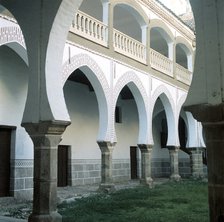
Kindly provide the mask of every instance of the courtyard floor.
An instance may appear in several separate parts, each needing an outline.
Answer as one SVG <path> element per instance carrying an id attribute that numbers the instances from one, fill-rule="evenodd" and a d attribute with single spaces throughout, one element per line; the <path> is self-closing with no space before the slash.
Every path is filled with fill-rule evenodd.
<path id="1" fill-rule="evenodd" d="M 184 222 L 194 222 L 198 221 L 203 222 L 208 222 L 207 195 L 207 183 L 205 182 L 191 181 L 185 180 L 179 183 L 170 183 L 168 179 L 157 179 L 155 182 L 155 189 L 150 189 L 142 190 L 139 186 L 139 181 L 133 181 L 123 184 L 116 184 L 117 195 L 118 199 L 112 200 L 108 200 L 115 194 L 103 196 L 97 192 L 98 185 L 68 187 L 58 188 L 58 193 L 59 211 L 63 216 L 63 222 L 81 221 L 85 222 L 89 221 L 94 222 L 102 221 L 107 222 L 111 221 L 116 222 L 134 221 L 135 222 L 139 221 L 144 222 L 144 221 L 163 222 L 161 221 L 171 222 L 180 221 L 179 214 L 183 220 L 184 217 Z M 29 214 L 31 213 L 32 203 L 31 201 L 20 201 L 8 196 L 7 198 L 0 198 L 0 221 L 10 222 L 15 221 L 9 218 L 13 218 L 27 219 Z M 151 214 L 160 215 L 160 217 L 155 220 L 141 217 L 142 215 L 146 216 Z M 129 196 L 127 188 L 133 188 L 131 192 L 137 192 L 136 195 L 139 196 L 135 201 L 133 193 Z M 147 202 L 142 202 L 145 196 L 152 202 L 148 202 L 149 206 L 147 206 Z M 117 215 L 114 220 L 110 215 L 110 211 Z M 176 218 L 173 214 L 177 214 L 177 220 L 173 219 L 169 220 L 170 213 L 172 218 Z M 87 216 L 84 217 L 80 217 L 76 215 L 80 213 Z M 104 205 L 105 209 L 101 207 L 99 208 L 95 208 L 95 206 Z M 133 214 L 134 210 L 138 215 L 136 219 Z M 71 214 L 69 211 L 77 213 L 71 216 L 67 216 Z M 130 215 L 129 209 L 125 205 L 130 208 L 133 208 Z M 118 207 L 122 211 L 115 212 Z M 80 210 L 77 204 L 81 204 Z M 1 216 L 8 216 L 5 218 L 1 218 Z M 133 201 L 128 199 L 133 197 Z M 139 198 L 141 199 L 141 203 L 139 203 Z M 178 211 L 174 210 L 179 207 Z M 136 201 L 136 205 L 132 204 Z M 152 211 L 150 214 L 150 207 Z M 164 216 L 166 220 L 163 220 Z M 88 213 L 86 214 L 86 209 Z M 194 214 L 199 216 L 194 216 Z"/>

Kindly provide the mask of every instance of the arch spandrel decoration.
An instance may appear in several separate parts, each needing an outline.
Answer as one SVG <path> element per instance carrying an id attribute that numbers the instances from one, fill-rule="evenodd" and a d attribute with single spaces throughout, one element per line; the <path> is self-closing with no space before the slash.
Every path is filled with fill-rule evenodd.
<path id="1" fill-rule="evenodd" d="M 0 46 L 8 43 L 15 42 L 16 42 L 26 49 L 26 47 L 24 39 L 22 32 L 20 28 L 16 26 L 11 26 L 9 27 L 1 27 L 0 30 Z"/>
<path id="2" fill-rule="evenodd" d="M 82 53 L 77 55 L 76 55 L 71 58 L 70 61 L 65 62 L 63 66 L 62 73 L 62 85 L 64 85 L 66 81 L 73 71 L 83 66 L 88 66 L 93 72 L 101 84 L 107 99 L 109 98 L 109 91 L 110 91 L 108 82 L 107 81 L 103 72 L 97 63 L 88 55 Z"/>
<path id="3" fill-rule="evenodd" d="M 111 141 L 110 134 L 111 136 L 110 129 L 110 100 L 110 88 L 105 76 L 103 72 L 97 63 L 89 56 L 85 54 L 79 54 L 74 56 L 68 61 L 63 65 L 62 78 L 62 84 L 64 85 L 68 77 L 77 69 L 85 66 L 89 68 L 95 76 L 96 81 L 100 84 L 100 89 L 96 92 L 99 108 L 100 116 L 99 129 L 98 136 L 97 140 L 102 141 L 100 140 L 107 141 Z M 97 90 L 97 88 L 94 89 Z"/>
<path id="4" fill-rule="evenodd" d="M 139 139 L 138 143 L 142 143 L 147 144 L 149 143 L 150 134 L 149 136 L 149 129 L 148 106 L 149 108 L 148 101 L 148 97 L 145 89 L 141 81 L 138 77 L 136 73 L 132 71 L 128 71 L 121 76 L 117 82 L 114 88 L 113 95 L 113 110 L 115 110 L 116 104 L 120 93 L 123 88 L 127 85 L 132 88 L 131 90 L 136 102 L 139 114 Z M 112 130 L 114 138 L 116 138 L 115 128 L 113 123 L 113 128 Z M 114 111 L 112 114 L 114 120 Z"/>

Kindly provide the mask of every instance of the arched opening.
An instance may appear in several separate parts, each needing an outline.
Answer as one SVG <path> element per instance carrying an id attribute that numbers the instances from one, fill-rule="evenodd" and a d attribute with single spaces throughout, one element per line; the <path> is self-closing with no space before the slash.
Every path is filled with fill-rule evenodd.
<path id="1" fill-rule="evenodd" d="M 33 172 L 32 165 L 26 164 L 32 161 L 33 157 L 32 143 L 29 136 L 21 126 L 21 123 L 26 101 L 28 86 L 28 81 L 29 71 L 27 65 L 16 52 L 6 45 L 2 45 L 0 48 L 0 65 L 1 69 L 0 76 L 0 99 L 1 103 L 0 110 L 0 142 L 1 153 L 0 160 L 0 177 L 1 181 L 0 188 L 0 196 L 13 196 L 17 198 L 32 198 L 32 191 L 30 188 L 30 184 L 27 178 L 33 178 Z M 23 186 L 18 182 L 23 180 L 28 182 Z M 20 164 L 24 165 L 24 169 L 27 173 L 25 176 Z"/>
<path id="2" fill-rule="evenodd" d="M 24 111 L 28 88 L 28 78 L 29 74 L 27 54 L 25 48 L 25 44 L 22 33 L 13 14 L 8 9 L 1 5 L 0 6 L 1 31 L 0 50 L 0 65 L 1 69 L 0 76 L 0 99 L 1 103 L 0 110 L 0 153 L 1 151 L 0 160 L 0 178 L 1 182 L 0 187 L 0 197 L 9 196 L 14 196 L 15 198 L 32 199 L 32 192 L 31 188 L 32 179 L 27 179 L 33 177 L 33 169 L 32 164 L 26 164 L 32 162 L 33 158 L 32 142 L 25 130 L 21 126 L 22 119 Z M 21 165 L 24 165 L 24 170 L 21 170 Z M 20 182 L 25 180 L 24 184 Z M 26 176 L 24 173 L 26 171 Z"/>
<path id="3" fill-rule="evenodd" d="M 160 178 L 164 177 L 166 178 L 170 176 L 170 167 L 169 152 L 167 148 L 168 130 L 166 112 L 165 114 L 165 109 L 163 103 L 159 97 L 156 101 L 153 111 L 152 127 L 154 144 L 152 154 L 152 176 L 156 178 Z"/>
<path id="4" fill-rule="evenodd" d="M 154 50 L 164 56 L 170 59 L 171 60 L 173 60 L 173 50 L 172 48 L 173 42 L 171 38 L 166 32 L 163 28 L 159 27 L 152 27 L 150 31 L 150 48 Z"/>
<path id="5" fill-rule="evenodd" d="M 181 116 L 179 117 L 178 130 L 180 145 L 180 149 L 184 150 L 185 148 L 186 150 L 187 140 L 187 124 L 186 126 L 185 121 Z"/>
<path id="6" fill-rule="evenodd" d="M 143 24 L 141 24 L 143 20 L 143 18 L 140 24 L 140 20 L 136 19 L 139 18 L 141 15 L 134 9 L 132 7 L 125 4 L 116 4 L 114 8 L 114 17 L 113 15 L 114 21 L 113 19 L 114 28 L 119 31 L 132 38 L 140 42 L 142 42 L 143 36 L 146 33 L 142 33 L 142 28 Z"/>
<path id="7" fill-rule="evenodd" d="M 147 29 L 146 20 L 142 12 L 141 15 L 134 7 L 123 3 L 119 3 L 114 6 L 113 25 L 114 28 L 113 33 L 114 49 L 118 52 L 124 54 L 124 55 L 140 61 L 144 63 L 146 62 L 146 49 Z"/>
<path id="8" fill-rule="evenodd" d="M 178 43 L 176 46 L 176 63 L 177 63 L 182 66 L 186 69 L 192 72 L 193 71 L 193 67 L 192 54 L 188 48 L 186 47 L 187 46 L 181 43 Z"/>
<path id="9" fill-rule="evenodd" d="M 161 72 L 170 76 L 173 76 L 173 59 L 174 51 L 173 44 L 174 44 L 172 32 L 169 30 L 165 24 L 158 20 L 152 20 L 152 26 L 150 30 L 150 61 L 151 67 Z"/>
<path id="10" fill-rule="evenodd" d="M 115 116 L 115 127 L 117 138 L 117 143 L 113 153 L 114 165 L 114 180 L 118 182 L 131 179 L 135 179 L 139 178 L 139 150 L 137 147 L 138 141 L 139 123 L 137 106 L 133 94 L 133 92 L 129 86 L 125 85 L 120 92 L 119 96 L 116 103 Z"/>
<path id="11" fill-rule="evenodd" d="M 67 129 L 63 135 L 63 139 L 60 144 L 61 145 L 66 146 L 68 151 L 67 156 L 68 161 L 65 167 L 69 167 L 66 185 L 77 185 L 92 184 L 100 182 L 100 175 L 101 153 L 96 141 L 99 128 L 99 117 L 100 113 L 99 106 L 99 99 L 97 95 L 100 88 L 92 81 L 91 76 L 96 76 L 88 66 L 82 66 L 71 73 L 64 85 L 64 94 L 67 107 L 71 120 L 71 125 Z M 58 182 L 60 182 L 60 178 L 59 176 Z"/>
<path id="12" fill-rule="evenodd" d="M 83 12 L 88 15 L 102 22 L 103 22 L 103 8 L 102 1 L 100 0 L 83 0 L 82 3 L 79 8 L 80 11 Z"/>

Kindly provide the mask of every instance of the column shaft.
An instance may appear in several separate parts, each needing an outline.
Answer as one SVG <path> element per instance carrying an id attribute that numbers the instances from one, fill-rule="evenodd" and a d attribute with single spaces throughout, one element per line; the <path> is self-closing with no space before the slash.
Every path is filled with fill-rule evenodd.
<path id="1" fill-rule="evenodd" d="M 107 192 L 111 191 L 115 189 L 113 182 L 112 173 L 112 153 L 115 145 L 116 144 L 105 141 L 98 141 L 98 144 L 101 150 L 101 183 L 99 188 L 101 191 L 105 191 Z"/>
<path id="2" fill-rule="evenodd" d="M 190 154 L 191 168 L 192 177 L 196 179 L 204 178 L 203 166 L 203 162 L 202 153 L 204 148 L 187 148 L 190 150 Z"/>
<path id="3" fill-rule="evenodd" d="M 141 183 L 150 187 L 153 187 L 153 179 L 151 177 L 151 159 L 152 145 L 142 144 L 138 144 L 138 146 L 141 151 Z"/>
<path id="4" fill-rule="evenodd" d="M 178 155 L 179 147 L 171 146 L 169 147 L 168 147 L 170 155 L 170 162 L 171 174 L 170 179 L 175 181 L 179 181 L 181 178 L 179 174 L 179 164 Z"/>
<path id="5" fill-rule="evenodd" d="M 223 150 L 224 144 L 224 126 L 223 122 L 219 123 L 213 123 L 203 124 L 204 129 L 205 131 L 207 151 L 208 153 L 208 184 L 209 198 L 210 220 L 211 222 L 215 222 L 224 221 L 224 160 L 224 148 Z"/>

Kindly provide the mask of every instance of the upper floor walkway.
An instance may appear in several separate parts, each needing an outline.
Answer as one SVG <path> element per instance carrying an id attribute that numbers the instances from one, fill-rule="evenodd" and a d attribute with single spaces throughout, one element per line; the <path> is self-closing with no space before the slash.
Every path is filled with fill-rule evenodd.
<path id="1" fill-rule="evenodd" d="M 74 16 L 68 37 L 68 40 L 87 48 L 93 50 L 117 60 L 128 64 L 129 63 L 139 70 L 152 73 L 167 81 L 173 81 L 178 85 L 179 84 L 187 90 L 191 82 L 193 69 L 194 57 L 195 36 L 192 30 L 181 22 L 180 20 L 156 1 L 138 0 L 139 1 L 129 0 L 122 1 L 114 0 L 96 0 L 92 1 L 84 0 L 83 1 L 78 11 Z M 0 45 L 12 42 L 17 42 L 25 48 L 25 44 L 21 30 L 14 19 L 8 15 L 1 15 L 0 40 Z M 27 62 L 25 52 L 21 52 L 16 46 L 10 46 Z"/>

